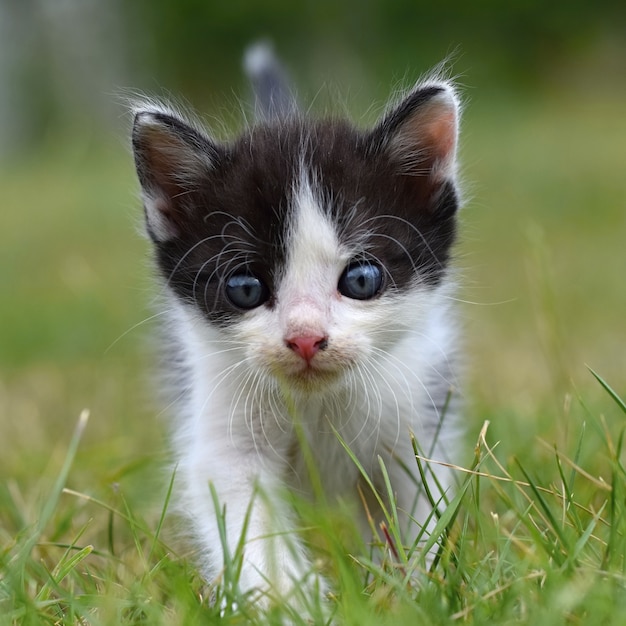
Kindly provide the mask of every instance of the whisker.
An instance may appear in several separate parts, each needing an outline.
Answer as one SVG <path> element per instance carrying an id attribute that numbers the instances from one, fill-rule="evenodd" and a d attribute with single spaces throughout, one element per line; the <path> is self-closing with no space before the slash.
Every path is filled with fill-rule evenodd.
<path id="1" fill-rule="evenodd" d="M 122 340 L 137 329 L 146 324 L 160 317 L 163 317 L 170 314 L 170 310 L 163 310 L 140 321 L 133 325 L 116 338 L 105 350 L 104 353 L 106 355 Z"/>

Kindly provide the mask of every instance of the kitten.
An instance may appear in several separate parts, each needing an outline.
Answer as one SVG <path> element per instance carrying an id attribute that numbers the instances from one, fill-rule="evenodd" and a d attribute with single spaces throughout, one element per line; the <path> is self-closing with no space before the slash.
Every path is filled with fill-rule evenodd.
<path id="1" fill-rule="evenodd" d="M 372 129 L 362 130 L 341 119 L 312 120 L 297 112 L 274 58 L 258 54 L 248 59 L 262 120 L 228 143 L 217 142 L 204 130 L 166 107 L 147 104 L 136 107 L 132 141 L 149 234 L 153 242 L 157 267 L 166 287 L 171 353 L 165 367 L 177 371 L 178 415 L 173 427 L 179 499 L 198 545 L 201 569 L 209 579 L 222 571 L 224 556 L 210 486 L 225 509 L 228 550 L 232 555 L 247 523 L 240 587 L 286 597 L 305 579 L 312 581 L 311 563 L 296 533 L 293 514 L 282 495 L 285 487 L 307 494 L 312 489 L 306 454 L 311 454 L 326 496 L 358 499 L 359 470 L 341 443 L 349 447 L 382 495 L 386 491 L 378 457 L 383 459 L 395 492 L 408 546 L 425 525 L 434 526 L 431 504 L 406 468 L 417 468 L 410 433 L 428 456 L 448 462 L 454 455 L 457 416 L 448 396 L 453 383 L 456 337 L 450 302 L 449 258 L 455 236 L 457 207 L 456 160 L 459 102 L 452 85 L 435 79 L 417 85 L 389 109 Z M 448 471 L 434 464 L 427 469 L 436 497 L 452 486 Z M 365 539 L 370 538 L 364 509 L 359 520 Z M 373 508 L 376 498 L 365 496 Z"/>

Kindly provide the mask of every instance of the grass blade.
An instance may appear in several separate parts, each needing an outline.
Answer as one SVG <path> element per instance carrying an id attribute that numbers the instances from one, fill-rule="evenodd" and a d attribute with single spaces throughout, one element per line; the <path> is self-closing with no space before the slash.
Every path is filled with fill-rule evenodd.
<path id="1" fill-rule="evenodd" d="M 589 368 L 590 372 L 613 399 L 623 412 L 626 414 L 626 403 L 600 375 L 593 370 L 594 369 Z"/>
<path id="2" fill-rule="evenodd" d="M 518 467 L 523 474 L 536 499 L 532 506 L 536 507 L 538 502 L 553 532 L 561 543 L 561 549 L 563 554 L 571 554 L 571 547 L 560 525 L 557 521 L 551 509 L 540 491 L 522 465 L 520 461 L 516 457 L 515 461 Z M 549 553 L 563 564 L 564 560 L 561 556 L 556 556 L 560 554 L 558 550 L 548 550 Z"/>
<path id="3" fill-rule="evenodd" d="M 155 548 L 159 541 L 160 535 L 171 498 L 173 490 L 176 473 L 176 469 L 173 470 L 168 486 L 165 499 L 162 508 L 158 523 L 156 528 L 148 555 L 148 561 L 150 561 Z"/>
<path id="4" fill-rule="evenodd" d="M 24 542 L 21 547 L 19 554 L 19 559 L 23 564 L 27 560 L 53 515 L 55 511 L 64 488 L 81 439 L 89 418 L 89 411 L 84 410 L 80 416 L 71 440 L 61 469 L 50 492 L 49 496 L 42 506 L 41 511 L 32 533 Z"/>

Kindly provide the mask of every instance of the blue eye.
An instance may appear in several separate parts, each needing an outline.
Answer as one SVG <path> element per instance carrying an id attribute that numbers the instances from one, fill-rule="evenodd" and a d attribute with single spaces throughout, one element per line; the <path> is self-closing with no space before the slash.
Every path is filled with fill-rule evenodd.
<path id="1" fill-rule="evenodd" d="M 382 272 L 379 266 L 369 262 L 362 261 L 352 263 L 348 265 L 339 279 L 338 288 L 341 294 L 352 299 L 365 300 L 373 298 L 380 291 L 382 284 Z"/>
<path id="2" fill-rule="evenodd" d="M 249 274 L 234 274 L 226 281 L 225 290 L 226 295 L 232 304 L 237 307 L 243 309 L 252 309 L 257 307 L 264 303 L 269 297 L 269 291 L 265 284 L 256 276 Z"/>

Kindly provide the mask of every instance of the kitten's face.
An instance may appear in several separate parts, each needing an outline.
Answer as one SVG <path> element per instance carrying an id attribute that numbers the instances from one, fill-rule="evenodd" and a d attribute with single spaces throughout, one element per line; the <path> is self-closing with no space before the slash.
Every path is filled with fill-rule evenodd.
<path id="1" fill-rule="evenodd" d="M 245 359 L 254 370 L 267 373 L 293 390 L 311 392 L 324 390 L 355 370 L 367 378 L 367 363 L 391 346 L 407 328 L 415 328 L 427 305 L 430 292 L 442 281 L 454 235 L 457 201 L 454 184 L 454 158 L 457 124 L 457 104 L 451 91 L 443 85 L 416 89 L 373 130 L 364 133 L 343 122 L 310 123 L 297 119 L 256 127 L 228 146 L 219 146 L 170 112 L 154 109 L 138 111 L 133 136 L 138 174 L 142 184 L 148 229 L 154 241 L 159 269 L 175 296 L 202 316 L 222 337 L 244 347 Z"/>
<path id="2" fill-rule="evenodd" d="M 390 314 L 396 316 L 395 331 L 400 332 L 409 321 L 397 319 L 403 304 L 412 300 L 413 289 L 399 289 L 391 265 L 391 257 L 375 242 L 381 235 L 373 224 L 368 231 L 353 230 L 347 226 L 340 231 L 337 211 L 353 213 L 346 220 L 357 222 L 351 204 L 333 208 L 303 172 L 292 189 L 280 244 L 279 260 L 261 262 L 258 273 L 267 271 L 271 277 L 272 290 L 259 285 L 257 277 L 251 273 L 225 273 L 223 291 L 228 299 L 242 295 L 231 287 L 240 279 L 250 286 L 249 293 L 259 293 L 266 302 L 245 312 L 224 328 L 224 332 L 245 345 L 248 361 L 255 369 L 270 373 L 277 379 L 295 390 L 320 391 L 338 381 L 361 363 L 366 362 L 373 349 L 383 349 L 394 340 L 394 331 L 389 325 Z M 402 246 L 401 241 L 391 243 L 384 234 L 382 238 L 387 247 Z M 358 230 L 358 222 L 350 225 Z"/>

